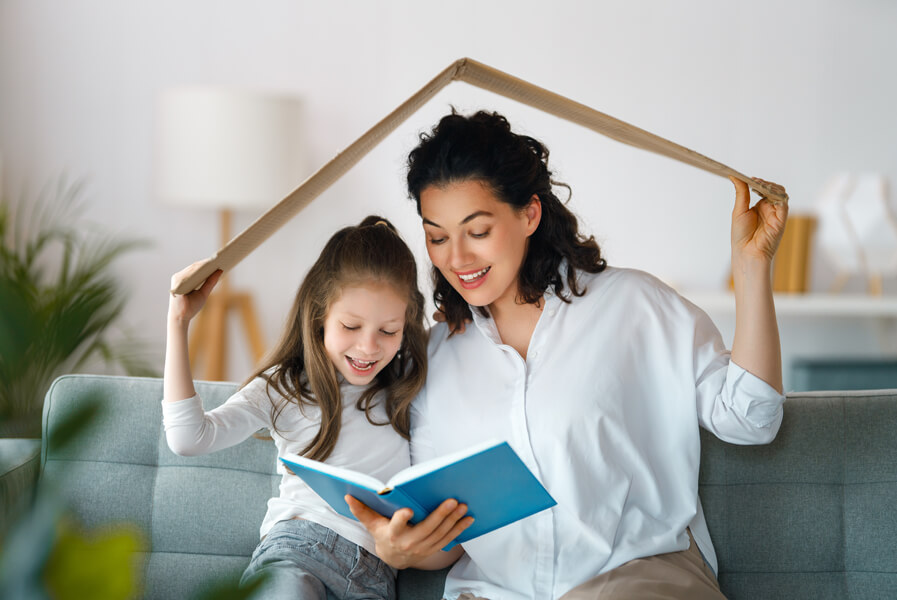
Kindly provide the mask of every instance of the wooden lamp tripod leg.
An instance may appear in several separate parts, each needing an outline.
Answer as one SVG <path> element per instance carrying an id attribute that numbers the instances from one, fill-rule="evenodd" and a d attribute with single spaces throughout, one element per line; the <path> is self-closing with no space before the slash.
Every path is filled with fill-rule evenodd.
<path id="1" fill-rule="evenodd" d="M 265 346 L 250 294 L 245 292 L 233 293 L 230 288 L 227 277 L 223 275 L 197 318 L 194 328 L 191 333 L 189 347 L 190 361 L 196 377 L 200 372 L 200 361 L 205 361 L 205 370 L 201 378 L 216 381 L 227 380 L 228 329 L 227 324 L 229 312 L 233 308 L 237 309 L 249 342 L 254 363 L 258 364 L 265 352 Z M 231 214 L 229 210 L 221 210 L 221 229 L 222 246 L 229 242 Z"/>

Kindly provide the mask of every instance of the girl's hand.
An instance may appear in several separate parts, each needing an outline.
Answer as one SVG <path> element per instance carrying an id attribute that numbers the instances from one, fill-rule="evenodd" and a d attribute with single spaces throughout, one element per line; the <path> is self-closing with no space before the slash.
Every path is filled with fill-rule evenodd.
<path id="1" fill-rule="evenodd" d="M 776 205 L 762 197 L 752 209 L 750 205 L 750 191 L 748 185 L 740 180 L 729 177 L 735 186 L 736 198 L 732 216 L 732 227 L 731 231 L 733 263 L 737 260 L 757 260 L 771 262 L 784 233 L 788 210 L 787 204 L 783 203 Z M 755 178 L 753 179 L 784 191 L 782 186 Z"/>
<path id="2" fill-rule="evenodd" d="M 169 320 L 185 326 L 195 316 L 205 304 L 212 290 L 219 280 L 223 272 L 219 269 L 209 276 L 199 289 L 183 295 L 171 295 L 169 306 Z M 172 280 L 176 279 L 183 273 L 192 269 L 192 266 L 173 276 Z"/>
<path id="3" fill-rule="evenodd" d="M 401 569 L 416 565 L 431 569 L 440 568 L 451 564 L 463 553 L 459 545 L 440 556 L 432 557 L 474 522 L 472 517 L 465 517 L 467 506 L 452 499 L 446 500 L 422 521 L 414 525 L 407 523 L 414 514 L 410 509 L 401 509 L 395 512 L 391 520 L 384 517 L 353 497 L 346 495 L 345 499 L 352 513 L 368 530 L 374 538 L 376 554 L 389 565 Z"/>

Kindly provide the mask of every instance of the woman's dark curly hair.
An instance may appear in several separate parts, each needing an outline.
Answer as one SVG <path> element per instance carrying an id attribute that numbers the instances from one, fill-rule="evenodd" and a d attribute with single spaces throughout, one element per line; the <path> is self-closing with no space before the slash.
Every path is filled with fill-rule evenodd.
<path id="1" fill-rule="evenodd" d="M 407 182 L 409 192 L 421 215 L 421 192 L 432 185 L 441 188 L 456 183 L 473 180 L 483 183 L 502 201 L 521 211 L 527 207 L 535 194 L 541 202 L 542 214 L 540 224 L 529 240 L 527 253 L 519 274 L 518 303 L 537 303 L 549 287 L 565 302 L 571 302 L 564 285 L 575 296 L 582 296 L 586 290 L 577 286 L 576 270 L 598 273 L 607 265 L 593 236 L 586 237 L 579 233 L 577 217 L 555 196 L 552 186 L 570 187 L 552 180 L 548 164 L 549 150 L 535 138 L 514 133 L 505 117 L 499 114 L 480 111 L 467 118 L 452 111 L 451 115 L 444 116 L 430 133 L 421 133 L 420 144 L 409 154 Z M 445 312 L 448 323 L 453 330 L 471 316 L 469 306 L 435 266 L 433 272 L 435 303 Z M 559 272 L 562 259 L 567 260 L 565 273 Z"/>

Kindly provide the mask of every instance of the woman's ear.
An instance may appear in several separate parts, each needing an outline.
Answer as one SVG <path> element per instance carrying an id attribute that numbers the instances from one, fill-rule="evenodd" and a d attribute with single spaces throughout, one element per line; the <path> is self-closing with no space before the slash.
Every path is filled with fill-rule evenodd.
<path id="1" fill-rule="evenodd" d="M 539 195 L 534 194 L 529 203 L 524 210 L 525 215 L 527 220 L 526 225 L 526 235 L 529 236 L 533 234 L 538 227 L 541 220 L 542 212 L 541 201 L 538 196 Z"/>

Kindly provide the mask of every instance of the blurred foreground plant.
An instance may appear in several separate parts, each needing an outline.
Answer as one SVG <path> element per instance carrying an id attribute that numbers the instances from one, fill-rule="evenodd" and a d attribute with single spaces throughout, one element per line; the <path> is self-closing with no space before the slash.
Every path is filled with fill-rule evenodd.
<path id="1" fill-rule="evenodd" d="M 135 526 L 128 524 L 113 526 L 105 530 L 89 531 L 82 529 L 67 511 L 60 489 L 61 482 L 43 478 L 38 485 L 33 502 L 18 519 L 3 543 L 3 551 L 0 555 L 0 597 L 21 600 L 61 600 L 90 598 L 98 600 L 123 600 L 139 597 L 140 552 L 144 549 L 143 535 Z M 74 441 L 79 433 L 101 408 L 96 400 L 76 410 L 49 434 L 54 446 L 62 448 Z"/>
<path id="2" fill-rule="evenodd" d="M 59 374 L 78 371 L 90 360 L 101 358 L 108 364 L 118 365 L 131 375 L 156 375 L 156 371 L 147 360 L 140 344 L 129 339 L 113 343 L 110 338 L 119 322 L 126 300 L 122 287 L 111 271 L 111 265 L 117 258 L 146 244 L 136 240 L 120 240 L 101 232 L 91 231 L 77 221 L 83 202 L 83 184 L 70 184 L 62 177 L 55 186 L 47 186 L 35 202 L 0 200 L 0 422 L 7 422 L 3 436 L 39 437 L 43 397 L 51 381 Z"/>

